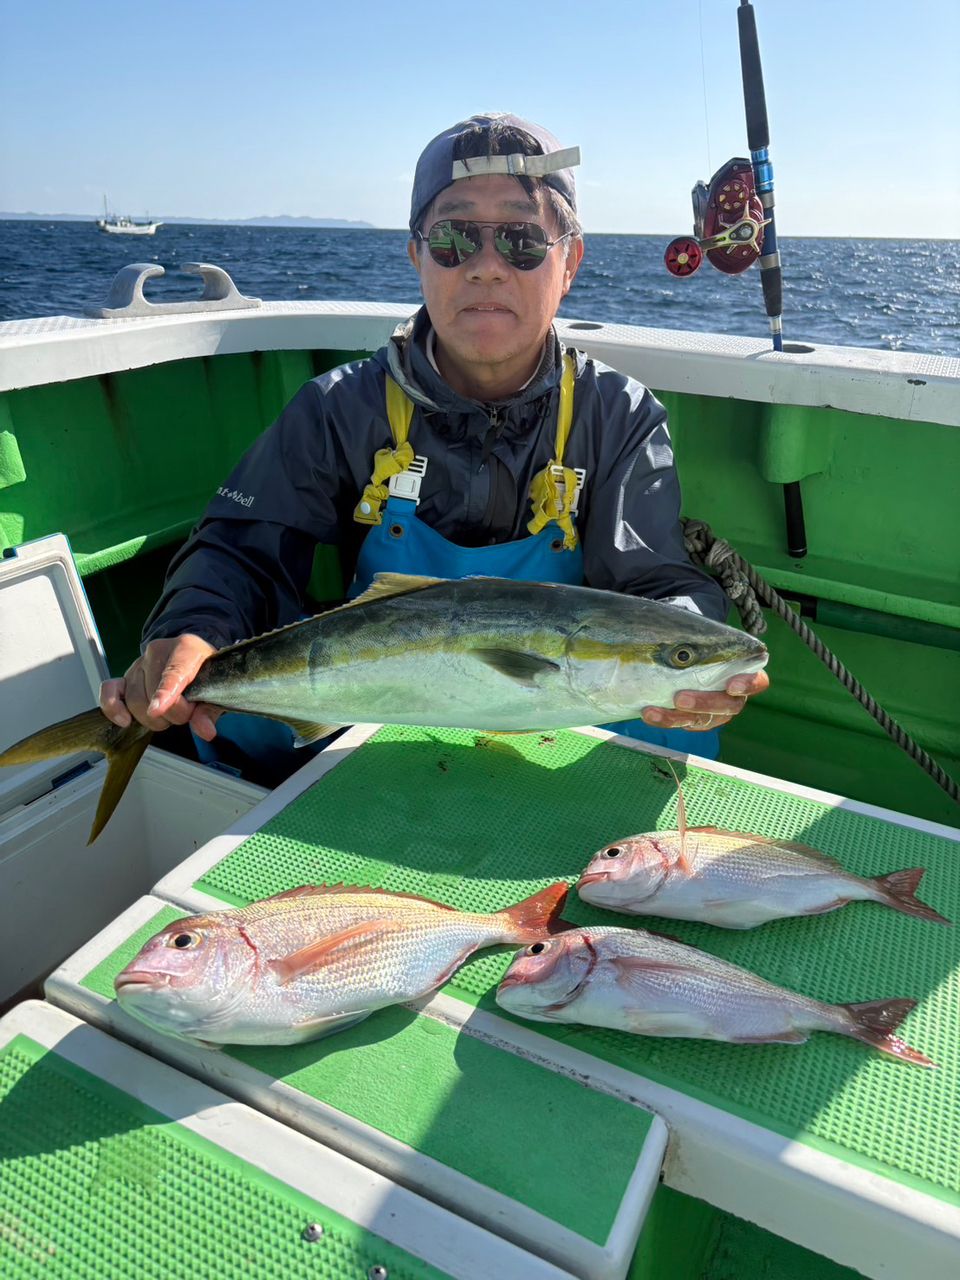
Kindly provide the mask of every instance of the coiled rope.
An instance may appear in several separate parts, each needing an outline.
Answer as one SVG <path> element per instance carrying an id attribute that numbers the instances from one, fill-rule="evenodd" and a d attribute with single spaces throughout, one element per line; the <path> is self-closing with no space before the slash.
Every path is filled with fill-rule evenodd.
<path id="1" fill-rule="evenodd" d="M 960 803 L 960 786 L 940 766 L 875 700 L 773 588 L 725 541 L 717 537 L 705 522 L 683 518 L 684 541 L 688 553 L 695 564 L 713 571 L 728 596 L 739 610 L 745 631 L 758 637 L 766 631 L 766 622 L 761 612 L 760 601 L 766 604 L 791 628 L 876 721 L 898 747 L 905 751 L 955 802 Z"/>

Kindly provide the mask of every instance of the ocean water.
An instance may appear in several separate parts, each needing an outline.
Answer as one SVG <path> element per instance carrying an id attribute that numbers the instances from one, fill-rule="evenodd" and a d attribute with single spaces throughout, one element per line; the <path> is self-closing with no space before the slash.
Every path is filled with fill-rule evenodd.
<path id="1" fill-rule="evenodd" d="M 82 315 L 85 306 L 103 305 L 116 271 L 130 262 L 159 262 L 168 274 L 148 286 L 147 295 L 157 301 L 198 296 L 200 281 L 178 271 L 179 263 L 210 261 L 229 270 L 241 292 L 268 300 L 348 300 L 416 302 L 419 297 L 416 276 L 406 257 L 406 233 L 401 230 L 276 228 L 193 224 L 163 226 L 152 239 L 104 235 L 90 222 L 0 221 L 0 320 L 55 314 Z M 781 243 L 784 272 L 784 338 L 788 340 L 960 356 L 960 241 L 785 238 Z M 681 280 L 668 275 L 662 259 L 669 236 L 587 234 L 585 260 L 559 314 L 568 318 L 761 337 L 770 334 L 756 266 L 738 277 L 726 277 L 705 263 L 695 276 Z"/>

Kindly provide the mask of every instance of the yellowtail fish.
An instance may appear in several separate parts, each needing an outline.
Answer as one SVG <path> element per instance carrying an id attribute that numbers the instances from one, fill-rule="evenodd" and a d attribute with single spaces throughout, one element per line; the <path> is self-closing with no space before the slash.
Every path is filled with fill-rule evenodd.
<path id="1" fill-rule="evenodd" d="M 338 726 L 368 722 L 516 732 L 608 723 L 636 717 L 645 706 L 673 707 L 674 693 L 682 689 L 721 691 L 732 676 L 760 671 L 767 661 L 767 648 L 751 635 L 678 607 L 618 593 L 573 586 L 484 578 L 443 580 L 379 573 L 370 589 L 348 605 L 211 654 L 183 695 L 188 700 L 281 720 L 295 729 L 298 745 L 324 738 Z M 83 750 L 106 753 L 110 766 L 90 838 L 94 839 L 109 818 L 152 734 L 137 723 L 121 731 L 95 710 L 40 731 L 0 754 L 0 765 L 22 764 Z"/>
<path id="2" fill-rule="evenodd" d="M 352 1025 L 383 1006 L 418 998 L 440 986 L 480 947 L 531 942 L 569 926 L 558 919 L 569 886 L 558 882 L 519 903 L 490 914 L 466 913 L 422 897 L 353 886 L 307 886 L 290 890 L 243 908 L 188 917 L 175 921 L 154 936 L 114 980 L 120 1007 L 156 1030 L 212 1044 L 287 1044 L 310 1040 Z"/>
<path id="3" fill-rule="evenodd" d="M 836 859 L 805 845 L 752 834 L 724 831 L 711 826 L 687 828 L 683 793 L 678 784 L 678 829 L 631 836 L 608 844 L 593 856 L 576 886 L 580 897 L 590 904 L 625 913 L 704 922 L 731 929 L 747 929 L 774 919 L 830 912 L 856 900 L 877 902 L 924 920 L 945 924 L 952 923 L 914 895 L 925 869 L 915 867 L 865 879 L 846 871 Z"/>
<path id="4" fill-rule="evenodd" d="M 700 1038 L 746 1044 L 805 1042 L 812 1031 L 828 1031 L 853 1038 L 909 1063 L 929 1067 L 936 1065 L 893 1033 L 917 1002 L 909 998 L 831 1005 L 786 990 L 695 948 L 640 929 L 601 927 L 576 929 L 530 945 L 517 955 L 497 989 L 496 1002 L 510 1013 L 534 1020 L 584 1024 L 651 1036 Z"/>

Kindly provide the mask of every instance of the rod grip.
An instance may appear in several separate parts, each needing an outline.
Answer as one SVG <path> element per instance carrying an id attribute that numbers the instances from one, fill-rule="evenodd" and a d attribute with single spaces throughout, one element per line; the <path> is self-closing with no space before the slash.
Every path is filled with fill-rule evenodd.
<path id="1" fill-rule="evenodd" d="M 770 317 L 782 315 L 783 308 L 782 297 L 782 269 L 778 266 L 761 268 L 760 274 L 766 313 Z"/>
<path id="2" fill-rule="evenodd" d="M 754 9 L 749 3 L 741 3 L 737 11 L 739 33 L 740 55 L 748 144 L 751 151 L 756 151 L 769 146 L 769 132 L 762 72 Z"/>

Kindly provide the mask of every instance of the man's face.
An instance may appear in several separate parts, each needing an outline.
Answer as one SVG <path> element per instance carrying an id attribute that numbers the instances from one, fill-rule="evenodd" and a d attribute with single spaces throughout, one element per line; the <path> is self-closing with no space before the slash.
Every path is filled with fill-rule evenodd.
<path id="1" fill-rule="evenodd" d="M 442 373 L 457 391 L 480 398 L 501 398 L 516 390 L 535 372 L 550 325 L 575 276 L 582 254 L 582 241 L 572 238 L 551 248 L 535 270 L 522 271 L 510 266 L 494 248 L 492 230 L 483 230 L 483 248 L 458 267 L 446 268 L 434 262 L 425 244 L 411 242 L 408 253 L 420 276 L 423 297 L 437 337 L 437 360 Z M 440 218 L 460 218 L 482 223 L 533 221 L 544 227 L 551 241 L 561 234 L 539 189 L 531 199 L 517 180 L 509 175 L 482 175 L 456 181 L 436 198 L 421 223 L 424 234 Z"/>

